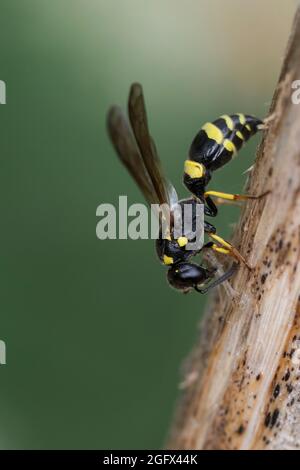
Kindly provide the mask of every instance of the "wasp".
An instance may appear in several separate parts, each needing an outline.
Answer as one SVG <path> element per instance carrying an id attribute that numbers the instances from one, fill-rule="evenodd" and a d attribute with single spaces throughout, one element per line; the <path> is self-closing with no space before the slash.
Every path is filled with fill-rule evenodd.
<path id="1" fill-rule="evenodd" d="M 194 210 L 199 201 L 204 204 L 204 214 L 213 217 L 217 216 L 217 208 L 211 197 L 216 196 L 228 200 L 255 198 L 255 196 L 234 195 L 213 191 L 206 191 L 206 187 L 210 180 L 213 171 L 227 163 L 246 140 L 258 130 L 261 121 L 253 117 L 240 114 L 229 116 L 223 116 L 214 122 L 204 125 L 193 141 L 190 149 L 189 156 L 184 165 L 184 184 L 194 196 L 187 199 L 179 200 L 175 188 L 164 175 L 154 141 L 151 136 L 149 131 L 144 97 L 141 85 L 135 82 L 130 89 L 128 101 L 128 118 L 119 106 L 112 106 L 109 110 L 107 117 L 107 127 L 110 138 L 118 156 L 142 192 L 149 205 L 169 206 L 171 214 L 171 221 L 175 206 L 191 206 L 192 218 L 196 217 Z M 203 229 L 213 241 L 207 243 L 199 249 L 191 250 L 186 248 L 191 239 L 190 234 L 183 231 L 182 236 L 176 238 L 171 224 L 169 233 L 165 237 L 160 230 L 156 245 L 157 254 L 161 262 L 168 267 L 167 278 L 171 286 L 186 293 L 193 289 L 201 293 L 205 293 L 210 289 L 220 284 L 229 278 L 237 268 L 239 262 L 247 263 L 236 248 L 217 234 L 214 226 L 205 220 Z M 228 254 L 234 257 L 236 261 L 228 271 L 216 279 L 215 277 L 217 269 L 204 266 L 191 261 L 193 256 L 208 248 L 220 253 Z"/>

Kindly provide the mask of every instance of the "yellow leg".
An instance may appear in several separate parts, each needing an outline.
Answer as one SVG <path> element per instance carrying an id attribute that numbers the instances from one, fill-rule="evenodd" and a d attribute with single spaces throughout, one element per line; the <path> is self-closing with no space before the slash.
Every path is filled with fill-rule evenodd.
<path id="1" fill-rule="evenodd" d="M 215 251 L 223 254 L 231 254 L 230 250 L 226 248 L 221 247 L 216 244 L 213 244 L 211 248 Z"/>
<path id="2" fill-rule="evenodd" d="M 218 245 L 214 244 L 212 248 L 216 251 L 223 253 L 228 254 L 234 257 L 240 262 L 241 262 L 246 265 L 250 270 L 251 268 L 248 264 L 245 259 L 239 252 L 235 247 L 221 237 L 216 234 L 210 233 L 209 232 L 208 236 L 221 245 L 221 246 L 219 250 L 216 249 Z M 214 245 L 216 245 L 216 248 L 214 248 Z"/>
<path id="3" fill-rule="evenodd" d="M 218 242 L 221 246 L 230 250 L 232 249 L 232 245 L 228 242 L 226 241 L 221 237 L 216 234 L 211 233 L 207 234 L 214 240 Z"/>
<path id="4" fill-rule="evenodd" d="M 229 205 L 233 206 L 234 205 L 238 207 L 241 207 L 242 201 L 234 200 L 226 200 L 219 198 L 215 198 L 214 201 L 215 205 Z"/>
<path id="5" fill-rule="evenodd" d="M 254 199 L 258 199 L 264 196 L 269 193 L 269 191 L 257 196 L 248 194 L 246 195 L 236 194 L 226 193 L 212 190 L 210 191 L 205 192 L 204 196 L 206 197 L 211 196 L 231 201 L 241 200 Z"/>

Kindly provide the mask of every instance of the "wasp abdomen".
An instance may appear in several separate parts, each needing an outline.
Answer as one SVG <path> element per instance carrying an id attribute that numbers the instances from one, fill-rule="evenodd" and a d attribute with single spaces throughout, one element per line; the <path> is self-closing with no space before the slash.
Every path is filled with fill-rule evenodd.
<path id="1" fill-rule="evenodd" d="M 231 115 L 224 115 L 212 122 L 208 122 L 203 126 L 194 139 L 190 148 L 189 155 L 191 160 L 201 163 L 209 170 L 213 171 L 227 163 L 240 149 L 247 140 L 259 130 L 258 126 L 263 122 L 254 116 L 238 113 Z"/>

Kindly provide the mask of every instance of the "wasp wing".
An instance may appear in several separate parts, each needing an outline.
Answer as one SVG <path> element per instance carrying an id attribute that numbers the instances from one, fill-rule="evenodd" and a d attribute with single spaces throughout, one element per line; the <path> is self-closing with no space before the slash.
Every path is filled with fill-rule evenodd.
<path id="1" fill-rule="evenodd" d="M 127 119 L 122 110 L 117 105 L 110 108 L 107 117 L 107 127 L 110 138 L 119 157 L 137 184 L 149 204 L 159 204 L 159 200 L 144 163 L 129 124 Z"/>
<path id="2" fill-rule="evenodd" d="M 167 204 L 171 207 L 177 197 L 176 192 L 172 185 L 166 180 L 163 174 L 160 162 L 153 139 L 150 135 L 148 125 L 144 98 L 141 84 L 133 83 L 130 89 L 128 104 L 128 108 L 129 118 L 134 135 L 146 168 L 155 190 L 160 204 Z"/>

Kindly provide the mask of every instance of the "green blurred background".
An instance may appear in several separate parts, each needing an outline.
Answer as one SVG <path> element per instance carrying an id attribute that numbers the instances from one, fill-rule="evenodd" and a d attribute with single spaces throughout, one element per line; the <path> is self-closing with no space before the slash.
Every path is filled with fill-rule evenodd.
<path id="1" fill-rule="evenodd" d="M 116 157 L 106 136 L 105 113 L 111 103 L 125 104 L 130 83 L 137 80 L 143 84 L 151 128 L 167 173 L 183 197 L 187 194 L 181 183 L 183 162 L 192 139 L 202 123 L 224 113 L 245 112 L 263 117 L 267 112 L 279 71 L 295 7 L 295 1 L 186 0 L 105 0 L 0 0 L 0 78 L 7 84 L 7 104 L 0 106 L 1 272 L 0 338 L 7 343 L 7 364 L 0 367 L 0 448 L 157 448 L 163 446 L 177 395 L 180 365 L 192 346 L 205 299 L 195 293 L 185 297 L 167 287 L 164 268 L 157 262 L 153 241 L 99 241 L 96 237 L 96 208 L 102 201 L 117 204 L 119 195 L 128 194 L 130 204 L 144 200 Z M 246 179 L 241 173 L 252 164 L 258 137 L 240 153 L 238 159 L 216 174 L 211 188 L 235 192 L 240 191 Z M 238 217 L 238 209 L 224 206 L 216 222 L 219 232 L 230 237 L 231 225 Z"/>

